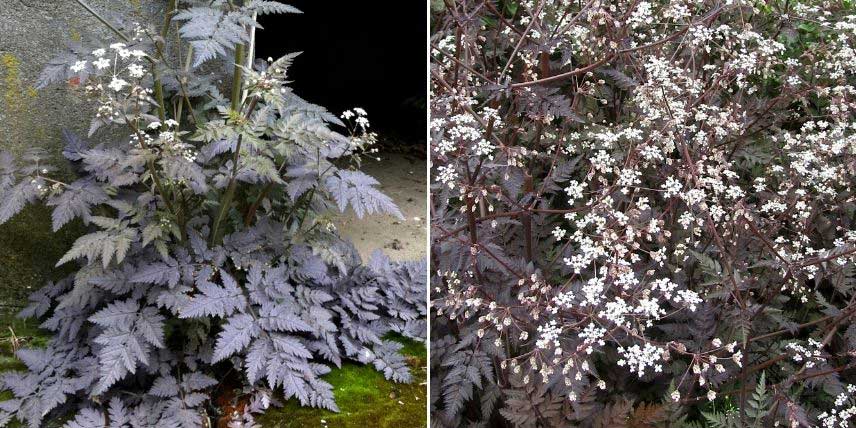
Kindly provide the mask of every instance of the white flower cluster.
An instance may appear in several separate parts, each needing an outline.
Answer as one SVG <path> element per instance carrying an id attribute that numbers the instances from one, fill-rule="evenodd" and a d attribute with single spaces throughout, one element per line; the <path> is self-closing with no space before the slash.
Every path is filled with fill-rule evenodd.
<path id="1" fill-rule="evenodd" d="M 125 43 L 113 43 L 108 47 L 95 49 L 83 59 L 77 61 L 69 67 L 69 71 L 77 76 L 71 82 L 82 85 L 87 94 L 97 99 L 96 119 L 102 124 L 109 123 L 136 123 L 142 121 L 145 114 L 156 104 L 152 97 L 154 91 L 149 80 L 149 56 L 144 50 L 129 46 Z M 136 45 L 144 41 L 145 31 L 138 24 L 134 29 L 133 37 L 129 43 Z"/>
<path id="2" fill-rule="evenodd" d="M 537 348 L 545 349 L 551 346 L 556 347 L 560 347 L 559 338 L 562 329 L 558 324 L 556 320 L 550 320 L 549 322 L 538 327 L 539 337 L 536 343 Z"/>
<path id="3" fill-rule="evenodd" d="M 196 148 L 192 144 L 182 141 L 181 136 L 185 133 L 178 131 L 179 123 L 173 119 L 167 119 L 162 123 L 158 121 L 151 122 L 147 127 L 148 131 L 157 133 L 157 137 L 153 138 L 145 133 L 143 137 L 147 146 L 160 150 L 161 154 L 165 156 L 180 156 L 189 162 L 194 162 L 198 155 Z M 137 135 L 131 135 L 131 144 L 139 144 Z"/>
<path id="4" fill-rule="evenodd" d="M 722 306 L 742 310 L 775 303 L 780 294 L 807 302 L 815 291 L 805 284 L 832 276 L 856 261 L 856 235 L 851 218 L 856 178 L 856 86 L 856 16 L 848 12 L 832 23 L 824 6 L 794 5 L 792 16 L 780 16 L 782 28 L 803 22 L 832 31 L 810 56 L 797 57 L 780 41 L 790 39 L 743 15 L 760 4 L 730 0 L 713 6 L 675 0 L 633 2 L 626 9 L 608 2 L 572 3 L 523 0 L 511 25 L 498 25 L 501 44 L 490 41 L 495 32 L 438 37 L 432 93 L 431 142 L 436 182 L 465 196 L 436 206 L 458 216 L 441 217 L 442 235 L 470 250 L 462 264 L 471 277 L 480 269 L 507 273 L 510 279 L 491 277 L 462 285 L 444 308 L 490 312 L 494 324 L 507 311 L 524 320 L 511 323 L 522 332 L 502 336 L 524 351 L 507 359 L 543 375 L 562 368 L 566 384 L 577 388 L 588 354 L 618 349 L 618 364 L 639 377 L 668 371 L 670 358 L 687 359 L 686 378 L 710 401 L 718 399 L 713 386 L 756 357 L 751 347 L 739 348 L 731 336 L 689 346 L 683 338 L 652 339 L 652 326 L 720 313 Z M 819 342 L 787 344 L 791 358 L 811 369 L 823 359 Z M 541 280 L 531 282 L 518 259 L 547 270 Z M 492 286 L 512 284 L 523 277 L 512 292 L 491 295 Z M 528 249 L 523 239 L 525 226 L 540 227 Z M 805 112 L 786 107 L 795 100 L 813 100 Z M 503 123 L 491 105 L 511 113 Z M 613 30 L 622 32 L 621 40 L 603 36 Z M 476 231 L 467 237 L 468 220 L 474 220 Z M 592 72 L 579 69 L 602 60 Z M 531 259 L 522 260 L 526 249 L 536 252 Z"/>
<path id="5" fill-rule="evenodd" d="M 660 362 L 664 351 L 658 347 L 646 342 L 641 348 L 639 345 L 634 345 L 628 348 L 619 347 L 618 351 L 620 358 L 616 363 L 622 367 L 626 366 L 631 373 L 637 374 L 640 378 L 644 376 L 646 369 L 652 369 L 654 373 L 662 373 L 663 367 Z"/>
<path id="6" fill-rule="evenodd" d="M 469 113 L 451 116 L 446 122 L 432 121 L 432 130 L 441 132 L 443 136 L 434 148 L 438 155 L 443 156 L 463 148 L 469 148 L 475 156 L 482 156 L 488 159 L 493 159 L 496 148 L 488 139 L 482 127 L 484 123 L 490 122 L 493 129 L 498 131 L 504 125 L 495 110 L 485 107 L 478 119 Z"/>
<path id="7" fill-rule="evenodd" d="M 837 395 L 834 402 L 834 408 L 828 411 L 822 412 L 817 416 L 823 428 L 850 428 L 852 421 L 856 415 L 856 401 L 853 396 L 856 395 L 856 386 L 847 384 L 846 391 Z"/>
<path id="8" fill-rule="evenodd" d="M 359 107 L 356 107 L 351 110 L 347 110 L 342 113 L 341 118 L 348 120 L 354 118 L 354 122 L 364 131 L 370 126 L 369 122 L 367 118 L 367 112 L 363 109 Z"/>
<path id="9" fill-rule="evenodd" d="M 823 361 L 822 354 L 823 345 L 819 342 L 813 339 L 809 338 L 805 346 L 797 342 L 791 342 L 786 345 L 787 349 L 793 352 L 792 358 L 794 362 L 802 363 L 807 368 L 812 368 L 817 364 Z"/>

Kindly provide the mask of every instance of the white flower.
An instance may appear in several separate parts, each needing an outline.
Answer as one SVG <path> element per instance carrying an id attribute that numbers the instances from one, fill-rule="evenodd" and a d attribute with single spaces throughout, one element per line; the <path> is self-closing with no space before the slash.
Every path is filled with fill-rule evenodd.
<path id="1" fill-rule="evenodd" d="M 710 389 L 707 393 L 707 397 L 709 401 L 713 401 L 715 400 L 717 395 L 715 391 L 711 390 Z"/>
<path id="2" fill-rule="evenodd" d="M 128 66 L 129 75 L 134 78 L 139 78 L 143 77 L 145 73 L 143 68 L 141 65 L 137 64 L 132 64 Z"/>
<path id="3" fill-rule="evenodd" d="M 536 346 L 540 349 L 547 349 L 551 344 L 554 346 L 559 346 L 558 338 L 562 329 L 555 320 L 551 320 L 546 324 L 538 326 L 537 330 L 540 333 L 539 338 L 536 342 Z"/>
<path id="4" fill-rule="evenodd" d="M 362 116 L 366 116 L 367 114 L 365 110 L 361 108 L 357 107 L 353 108 L 353 110 L 357 115 Z"/>
<path id="5" fill-rule="evenodd" d="M 160 128 L 162 125 L 160 122 L 156 121 L 154 121 L 147 126 L 148 129 L 153 130 Z"/>
<path id="6" fill-rule="evenodd" d="M 163 123 L 168 127 L 175 127 L 179 125 L 179 124 L 176 120 L 172 119 L 168 119 Z"/>
<path id="7" fill-rule="evenodd" d="M 122 43 L 114 43 L 109 46 L 109 48 L 115 50 L 121 50 L 125 48 L 126 46 L 126 44 Z"/>
<path id="8" fill-rule="evenodd" d="M 737 366 L 742 368 L 742 351 L 738 351 L 732 355 L 732 359 L 733 361 Z"/>
<path id="9" fill-rule="evenodd" d="M 128 86 L 128 82 L 122 79 L 115 77 L 114 77 L 108 85 L 109 88 L 115 91 L 120 91 L 126 86 Z"/>
<path id="10" fill-rule="evenodd" d="M 77 61 L 74 65 L 69 68 L 73 72 L 78 73 L 84 70 L 86 66 L 87 62 L 88 61 L 82 60 L 81 61 Z"/>
<path id="11" fill-rule="evenodd" d="M 159 134 L 159 138 L 164 141 L 167 142 L 174 142 L 175 140 L 175 133 L 170 131 L 166 131 L 168 132 L 162 132 Z"/>
<path id="12" fill-rule="evenodd" d="M 354 117 L 354 113 L 350 110 L 347 110 L 342 113 L 341 118 L 346 120 L 351 118 Z"/>
<path id="13" fill-rule="evenodd" d="M 618 352 L 621 357 L 617 363 L 620 366 L 627 366 L 629 371 L 637 374 L 640 378 L 644 376 L 646 368 L 652 367 L 655 372 L 659 372 L 663 369 L 658 363 L 661 359 L 663 354 L 663 350 L 649 343 L 645 343 L 643 347 L 635 344 L 629 348 L 619 347 Z"/>
<path id="14" fill-rule="evenodd" d="M 112 63 L 111 61 L 105 58 L 101 58 L 93 62 L 93 64 L 97 69 L 102 70 L 109 67 Z"/>
<path id="15" fill-rule="evenodd" d="M 665 192 L 663 197 L 668 198 L 678 195 L 681 191 L 683 187 L 682 183 L 674 177 L 668 177 L 665 184 L 664 184 L 663 188 Z"/>
<path id="16" fill-rule="evenodd" d="M 673 401 L 677 402 L 680 400 L 681 396 L 679 391 L 675 390 L 670 395 Z"/>
<path id="17" fill-rule="evenodd" d="M 582 198 L 583 196 L 584 185 L 580 183 L 575 180 L 571 180 L 568 184 L 568 186 L 564 189 L 571 201 Z"/>
<path id="18" fill-rule="evenodd" d="M 455 189 L 455 180 L 459 177 L 453 165 L 449 165 L 447 166 L 442 166 L 438 167 L 437 179 L 442 183 L 451 189 Z"/>
<path id="19" fill-rule="evenodd" d="M 92 54 L 93 55 L 97 57 L 101 57 L 105 55 L 106 52 L 105 49 L 101 48 L 93 51 Z"/>

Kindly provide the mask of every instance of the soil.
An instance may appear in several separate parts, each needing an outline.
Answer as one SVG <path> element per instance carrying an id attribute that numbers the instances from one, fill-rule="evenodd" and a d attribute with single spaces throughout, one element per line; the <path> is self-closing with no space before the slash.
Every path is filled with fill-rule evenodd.
<path id="1" fill-rule="evenodd" d="M 381 161 L 365 157 L 361 170 L 379 181 L 381 190 L 393 199 L 403 213 L 405 218 L 401 220 L 389 215 L 373 215 L 359 219 L 350 211 L 338 216 L 336 223 L 342 235 L 351 239 L 365 261 L 375 249 L 380 249 L 393 260 L 416 260 L 426 256 L 427 236 L 427 180 L 425 159 L 401 153 L 383 153 L 379 155 Z"/>

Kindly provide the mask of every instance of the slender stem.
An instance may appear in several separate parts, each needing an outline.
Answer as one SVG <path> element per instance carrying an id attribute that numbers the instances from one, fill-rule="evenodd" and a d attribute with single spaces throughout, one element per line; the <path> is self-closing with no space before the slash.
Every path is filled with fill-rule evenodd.
<path id="1" fill-rule="evenodd" d="M 302 226 L 309 211 L 309 205 L 311 205 L 312 199 L 314 196 L 315 191 L 317 187 L 313 187 L 307 194 L 307 198 L 305 199 L 307 206 L 302 212 L 299 220 L 298 227 L 298 235 L 302 229 Z"/>
<path id="2" fill-rule="evenodd" d="M 233 171 L 226 191 L 220 203 L 220 208 L 212 229 L 212 230 L 209 240 L 210 244 L 214 245 L 220 243 L 222 232 L 222 222 L 224 221 L 227 214 L 235 193 L 237 185 L 236 174 L 238 159 L 242 141 L 243 135 L 239 135 L 235 153 L 233 157 Z"/>
<path id="3" fill-rule="evenodd" d="M 158 105 L 158 117 L 162 123 L 166 120 L 166 111 L 163 87 L 159 71 L 156 63 L 152 70 L 154 81 L 154 93 L 156 101 Z M 170 0 L 164 15 L 164 23 L 160 34 L 161 40 L 155 42 L 161 46 L 159 50 L 161 57 L 161 61 L 165 61 L 166 40 L 168 35 L 172 17 L 176 7 L 177 0 Z"/>
<path id="4" fill-rule="evenodd" d="M 242 66 L 245 55 L 245 49 L 244 45 L 237 45 L 235 51 L 235 62 L 232 85 L 231 102 L 232 110 L 237 110 L 242 101 L 242 86 L 243 71 Z"/>
<path id="5" fill-rule="evenodd" d="M 237 185 L 237 181 L 238 167 L 243 137 L 243 134 L 239 134 L 233 158 L 232 172 L 229 183 L 220 204 L 220 209 L 213 225 L 209 241 L 211 245 L 219 244 L 223 233 L 222 224 L 226 217 L 230 206 L 234 198 Z M 250 102 L 245 115 L 246 120 L 250 118 L 257 105 L 259 98 L 254 95 Z"/>
<path id="6" fill-rule="evenodd" d="M 255 58 L 256 36 L 256 27 L 254 26 L 250 28 L 250 41 L 248 47 L 244 66 L 251 70 L 253 66 L 253 63 Z M 248 95 L 248 89 L 243 89 L 241 97 L 242 102 Z M 254 12 L 252 18 L 253 22 L 257 21 L 258 16 L 258 12 Z"/>
<path id="7" fill-rule="evenodd" d="M 175 13 L 175 10 L 177 6 L 177 0 L 169 0 L 167 8 L 164 15 L 164 22 L 162 27 L 161 34 L 160 34 L 164 44 L 165 44 L 168 35 L 172 17 Z"/>
<path id="8" fill-rule="evenodd" d="M 176 212 L 168 196 L 165 191 L 165 189 L 159 178 L 155 164 L 152 159 L 148 159 L 147 164 L 148 169 L 153 181 L 156 190 L 163 200 L 168 210 L 171 214 L 176 215 Z M 126 116 L 125 119 L 131 129 L 135 134 L 140 142 L 141 147 L 146 150 L 149 150 L 149 146 L 145 143 L 145 138 L 137 126 L 131 124 L 131 122 Z"/>
<path id="9" fill-rule="evenodd" d="M 188 45 L 184 67 L 184 75 L 178 80 L 181 87 L 183 103 L 179 106 L 186 104 L 192 120 L 195 125 L 200 124 L 192 104 L 187 94 L 187 90 L 186 86 L 187 82 L 186 76 L 190 69 L 194 50 L 192 45 Z M 175 119 L 180 121 L 180 116 Z"/>
<path id="10" fill-rule="evenodd" d="M 262 190 L 259 195 L 254 201 L 248 209 L 246 213 L 244 218 L 244 222 L 245 226 L 250 226 L 261 203 L 267 196 L 269 192 L 273 189 L 274 183 L 269 181 Z"/>
<path id="11" fill-rule="evenodd" d="M 82 0 L 75 0 L 78 4 L 86 10 L 108 28 L 116 34 L 126 42 L 130 42 L 131 39 L 114 26 L 97 12 Z"/>
<path id="12" fill-rule="evenodd" d="M 235 150 L 233 157 L 232 176 L 230 178 L 229 184 L 221 202 L 218 214 L 213 224 L 209 240 L 209 244 L 214 245 L 220 243 L 223 234 L 222 223 L 225 219 L 233 199 L 237 185 L 236 179 L 238 167 L 238 162 L 242 143 L 243 135 L 239 135 Z M 245 59 L 245 46 L 242 44 L 238 44 L 235 49 L 234 67 L 231 96 L 231 109 L 236 112 L 243 104 L 242 94 L 243 82 L 243 69 L 241 68 Z M 254 97 L 250 103 L 249 107 L 246 114 L 246 118 L 249 119 L 258 101 L 258 97 Z M 230 0 L 229 5 L 234 8 L 234 5 Z"/>

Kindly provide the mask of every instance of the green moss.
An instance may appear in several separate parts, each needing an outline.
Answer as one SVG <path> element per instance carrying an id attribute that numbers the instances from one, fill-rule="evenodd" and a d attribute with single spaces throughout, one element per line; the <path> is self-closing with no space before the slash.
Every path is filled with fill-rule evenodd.
<path id="1" fill-rule="evenodd" d="M 392 340 L 400 343 L 403 345 L 401 352 L 403 355 L 417 358 L 426 361 L 427 359 L 427 350 L 424 344 L 404 337 L 398 334 L 389 334 L 383 337 L 383 339 L 388 340 Z"/>
<path id="2" fill-rule="evenodd" d="M 42 330 L 38 327 L 37 321 L 30 319 L 20 319 L 16 317 L 14 312 L 4 312 L 0 314 L 0 372 L 12 370 L 22 370 L 26 367 L 14 357 L 14 351 L 19 348 L 24 347 L 41 347 L 45 346 L 50 337 L 50 332 Z"/>
<path id="3" fill-rule="evenodd" d="M 46 282 L 59 279 L 69 272 L 68 268 L 56 269 L 55 264 L 71 246 L 76 238 L 83 232 L 82 223 L 74 222 L 66 226 L 56 233 L 52 232 L 50 210 L 42 205 L 33 205 L 26 208 L 9 222 L 0 226 L 0 266 L 4 267 L 0 271 L 0 308 L 8 311 L 21 308 L 26 301 L 26 297 L 33 291 L 43 286 Z M 5 326 L 0 326 L 5 331 Z"/>
<path id="4" fill-rule="evenodd" d="M 259 419 L 264 428 L 318 427 L 341 428 L 366 428 L 370 427 L 389 428 L 413 428 L 426 426 L 426 360 L 427 350 L 423 344 L 397 336 L 388 337 L 405 345 L 402 351 L 407 357 L 415 380 L 410 384 L 398 384 L 388 381 L 372 367 L 350 363 L 343 364 L 342 368 L 334 370 L 323 378 L 334 387 L 335 400 L 340 409 L 339 413 L 316 409 L 301 407 L 296 400 L 290 400 L 281 408 L 270 410 Z"/>
<path id="5" fill-rule="evenodd" d="M 0 58 L 0 65 L 2 66 L 4 77 L 4 100 L 7 109 L 11 111 L 17 111 L 22 109 L 26 100 L 21 98 L 25 93 L 29 95 L 29 91 L 24 91 L 22 87 L 20 75 L 20 60 L 15 56 L 10 53 L 4 53 Z"/>
<path id="6" fill-rule="evenodd" d="M 0 372 L 25 370 L 26 368 L 14 355 L 14 350 L 19 347 L 37 347 L 44 346 L 50 337 L 50 332 L 39 329 L 36 321 L 31 319 L 24 320 L 17 318 L 13 312 L 3 310 L 0 314 Z M 0 391 L 0 401 L 11 399 L 14 395 L 9 391 Z M 17 421 L 10 423 L 9 428 L 17 428 L 25 426 Z"/>
<path id="7" fill-rule="evenodd" d="M 4 150 L 17 154 L 31 147 L 44 147 L 48 134 L 44 121 L 39 119 L 38 100 L 39 93 L 32 85 L 32 81 L 26 78 L 22 70 L 23 62 L 16 56 L 10 53 L 0 55 L 0 100 L 0 118 L 4 122 L 0 128 L 0 146 Z"/>
<path id="8" fill-rule="evenodd" d="M 397 384 L 386 380 L 383 375 L 369 366 L 347 363 L 325 376 L 325 380 L 331 383 L 340 412 L 336 413 L 324 410 L 301 407 L 295 400 L 288 401 L 284 407 L 270 410 L 259 419 L 264 428 L 318 427 L 341 428 L 353 427 L 358 428 L 410 428 L 425 427 L 426 397 L 426 349 L 423 344 L 394 335 L 386 338 L 398 341 L 405 345 L 402 352 L 409 357 L 414 380 L 412 384 Z M 50 336 L 48 332 L 39 329 L 35 320 L 20 320 L 10 313 L 0 314 L 0 372 L 12 370 L 23 370 L 24 366 L 13 355 L 13 343 L 16 339 L 19 344 L 29 346 L 44 346 Z M 13 398 L 9 391 L 1 391 L 0 401 Z M 13 424 L 13 428 L 21 426 Z"/>

